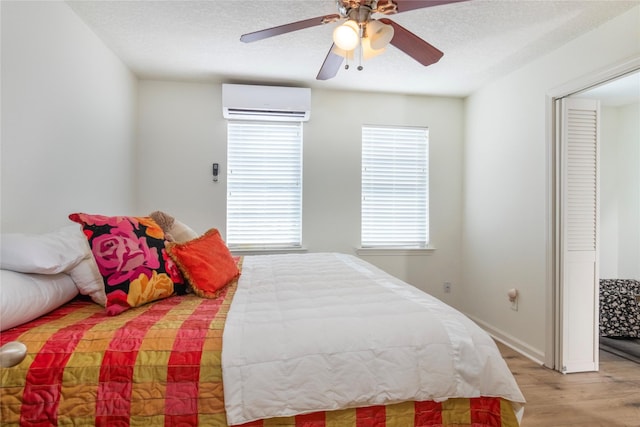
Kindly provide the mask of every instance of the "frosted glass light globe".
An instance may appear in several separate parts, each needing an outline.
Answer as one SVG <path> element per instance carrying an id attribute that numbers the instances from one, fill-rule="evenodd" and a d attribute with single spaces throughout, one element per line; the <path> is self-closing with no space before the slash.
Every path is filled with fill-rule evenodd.
<path id="1" fill-rule="evenodd" d="M 335 44 L 341 49 L 348 51 L 355 49 L 357 47 L 359 40 L 359 29 L 357 23 L 351 20 L 349 20 L 335 29 L 333 33 L 333 39 Z"/>

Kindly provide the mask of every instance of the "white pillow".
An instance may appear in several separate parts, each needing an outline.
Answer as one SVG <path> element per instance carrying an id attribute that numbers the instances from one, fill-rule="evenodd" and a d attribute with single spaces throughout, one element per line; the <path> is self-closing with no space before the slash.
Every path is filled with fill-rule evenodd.
<path id="1" fill-rule="evenodd" d="M 149 214 L 149 215 L 162 229 L 165 233 L 165 238 L 170 241 L 174 241 L 179 243 L 183 243 L 196 238 L 199 236 L 194 230 L 182 222 L 177 220 L 172 216 L 162 211 L 155 211 Z"/>
<path id="2" fill-rule="evenodd" d="M 91 255 L 87 241 L 79 225 L 74 224 L 50 233 L 40 234 L 5 233 L 0 236 L 0 269 L 11 270 L 26 273 L 53 274 L 64 272 L 75 266 L 83 259 Z"/>
<path id="3" fill-rule="evenodd" d="M 173 238 L 175 242 L 182 243 L 187 242 L 200 236 L 191 228 L 187 225 L 180 221 L 175 220 L 172 226 L 169 231 L 169 233 Z"/>
<path id="4" fill-rule="evenodd" d="M 90 255 L 84 259 L 74 267 L 68 271 L 68 273 L 75 283 L 80 293 L 91 297 L 94 302 L 102 306 L 106 306 L 106 295 L 104 287 L 104 282 L 94 258 Z M 89 246 L 87 241 L 87 247 Z"/>
<path id="5" fill-rule="evenodd" d="M 65 274 L 29 274 L 6 270 L 0 270 L 0 331 L 20 325 L 43 315 L 73 299 L 78 293 L 78 289 L 69 275 Z"/>

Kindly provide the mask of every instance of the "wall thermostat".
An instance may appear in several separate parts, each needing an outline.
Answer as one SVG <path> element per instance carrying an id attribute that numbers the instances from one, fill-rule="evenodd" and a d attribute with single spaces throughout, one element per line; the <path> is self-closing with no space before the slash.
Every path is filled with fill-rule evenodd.
<path id="1" fill-rule="evenodd" d="M 212 171 L 213 175 L 213 181 L 216 182 L 218 181 L 219 163 L 213 163 Z"/>

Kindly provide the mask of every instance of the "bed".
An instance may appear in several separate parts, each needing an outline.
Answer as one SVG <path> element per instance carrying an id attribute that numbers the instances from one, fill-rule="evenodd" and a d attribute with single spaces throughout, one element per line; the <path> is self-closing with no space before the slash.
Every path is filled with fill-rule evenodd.
<path id="1" fill-rule="evenodd" d="M 49 313 L 1 332 L 0 345 L 16 340 L 25 343 L 29 352 L 20 364 L 0 370 L 0 420 L 2 425 L 201 426 L 267 427 L 272 426 L 340 427 L 381 426 L 519 426 L 524 404 L 523 396 L 491 338 L 461 313 L 354 256 L 335 253 L 311 253 L 234 257 L 240 273 L 204 298 L 201 292 L 160 298 L 112 315 L 87 295 L 79 295 Z"/>

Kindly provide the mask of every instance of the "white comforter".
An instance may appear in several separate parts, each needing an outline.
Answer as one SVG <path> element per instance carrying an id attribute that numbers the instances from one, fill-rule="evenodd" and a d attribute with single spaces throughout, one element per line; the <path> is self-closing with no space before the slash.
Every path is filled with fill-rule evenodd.
<path id="1" fill-rule="evenodd" d="M 512 401 L 524 403 L 524 398 L 492 339 L 468 318 L 439 300 L 393 277 L 354 256 L 328 253 L 245 256 L 237 291 L 229 311 L 223 337 L 222 363 L 225 405 L 229 424 L 234 425 L 260 419 L 413 400 L 445 400 L 450 397 L 500 396 Z"/>

